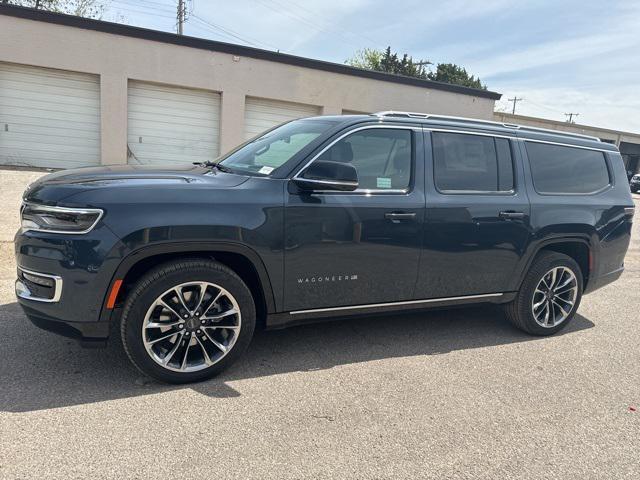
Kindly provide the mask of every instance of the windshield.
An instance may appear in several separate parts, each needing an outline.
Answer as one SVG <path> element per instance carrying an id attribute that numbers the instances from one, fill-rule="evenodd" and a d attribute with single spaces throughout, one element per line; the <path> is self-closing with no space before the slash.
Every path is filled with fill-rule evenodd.
<path id="1" fill-rule="evenodd" d="M 282 125 L 250 141 L 231 153 L 219 162 L 223 166 L 238 172 L 268 175 L 291 159 L 292 157 L 335 124 L 334 122 L 314 120 L 297 120 Z"/>

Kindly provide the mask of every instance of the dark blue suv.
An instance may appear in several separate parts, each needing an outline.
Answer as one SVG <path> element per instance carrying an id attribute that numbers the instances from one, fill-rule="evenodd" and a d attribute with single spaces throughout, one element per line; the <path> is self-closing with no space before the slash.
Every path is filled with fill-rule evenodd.
<path id="1" fill-rule="evenodd" d="M 38 326 L 78 339 L 85 345 L 103 345 L 115 325 L 132 362 L 144 373 L 167 382 L 188 382 L 208 378 L 226 368 L 247 348 L 256 327 L 276 328 L 323 318 L 488 302 L 504 305 L 505 314 L 518 328 L 535 335 L 551 335 L 570 323 L 583 295 L 617 279 L 622 274 L 634 211 L 622 159 L 616 147 L 593 138 L 514 125 L 406 112 L 384 112 L 373 115 L 306 118 L 286 123 L 246 143 L 215 162 L 199 165 L 119 166 L 62 171 L 46 176 L 28 187 L 21 212 L 22 226 L 14 241 L 18 265 L 16 293 L 27 316 Z"/>

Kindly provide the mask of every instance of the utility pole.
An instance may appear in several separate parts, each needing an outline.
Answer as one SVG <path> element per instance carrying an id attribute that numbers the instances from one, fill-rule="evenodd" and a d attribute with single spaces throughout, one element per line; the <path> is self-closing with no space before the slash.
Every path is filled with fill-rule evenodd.
<path id="1" fill-rule="evenodd" d="M 516 107 L 516 103 L 523 100 L 523 98 L 519 98 L 515 96 L 513 97 L 515 98 L 508 99 L 509 102 L 513 102 L 512 114 L 515 114 Z"/>
<path id="2" fill-rule="evenodd" d="M 177 13 L 177 31 L 178 35 L 183 35 L 183 29 L 184 23 L 186 19 L 186 5 L 185 0 L 178 0 Z"/>
<path id="3" fill-rule="evenodd" d="M 564 115 L 568 117 L 567 122 L 568 123 L 574 123 L 576 122 L 572 121 L 574 116 L 576 117 L 580 115 L 579 113 L 564 113 L 566 114 Z"/>

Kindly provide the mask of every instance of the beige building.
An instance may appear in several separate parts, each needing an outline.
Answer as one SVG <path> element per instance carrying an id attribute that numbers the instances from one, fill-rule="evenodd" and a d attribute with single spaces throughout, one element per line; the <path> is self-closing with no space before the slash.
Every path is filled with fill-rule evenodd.
<path id="1" fill-rule="evenodd" d="M 247 139 L 279 123 L 304 116 L 368 112 L 395 109 L 491 119 L 498 93 L 362 70 L 336 64 L 245 47 L 128 26 L 14 7 L 0 6 L 0 164 L 64 168 L 84 165 L 200 161 L 212 159 Z"/>

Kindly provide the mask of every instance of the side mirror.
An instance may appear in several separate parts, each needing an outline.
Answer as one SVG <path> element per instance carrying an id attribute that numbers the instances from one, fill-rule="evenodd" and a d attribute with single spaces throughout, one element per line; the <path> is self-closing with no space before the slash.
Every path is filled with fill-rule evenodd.
<path id="1" fill-rule="evenodd" d="M 302 172 L 302 176 L 294 178 L 293 180 L 299 188 L 309 191 L 321 190 L 353 191 L 358 188 L 358 180 L 356 168 L 350 164 L 338 162 L 317 160 L 310 165 L 307 169 Z"/>

